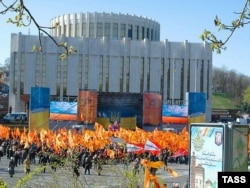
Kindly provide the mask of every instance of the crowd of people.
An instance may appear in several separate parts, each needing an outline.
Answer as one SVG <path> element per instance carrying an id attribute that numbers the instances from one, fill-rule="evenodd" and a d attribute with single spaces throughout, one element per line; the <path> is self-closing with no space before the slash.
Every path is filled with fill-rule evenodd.
<path id="1" fill-rule="evenodd" d="M 187 157 L 181 156 L 172 158 L 173 153 L 167 148 L 161 149 L 160 153 L 156 154 L 149 152 L 127 152 L 126 144 L 116 143 L 117 142 L 110 143 L 102 148 L 97 149 L 93 151 L 86 147 L 80 144 L 76 147 L 72 148 L 61 148 L 60 151 L 56 151 L 46 142 L 39 141 L 39 144 L 35 142 L 24 142 L 18 137 L 1 138 L 0 134 L 0 157 L 7 157 L 9 161 L 8 171 L 11 178 L 15 173 L 15 167 L 22 164 L 26 175 L 31 172 L 31 165 L 36 164 L 40 165 L 41 169 L 41 173 L 46 173 L 46 168 L 50 167 L 52 170 L 57 171 L 58 166 L 62 166 L 69 161 L 72 169 L 72 176 L 77 179 L 80 175 L 80 168 L 83 167 L 84 175 L 90 175 L 94 169 L 99 176 L 102 175 L 103 165 L 118 163 L 123 165 L 124 169 L 129 169 L 128 166 L 132 166 L 132 172 L 133 176 L 137 176 L 141 172 L 145 170 L 141 162 L 144 158 L 150 161 L 162 161 L 164 165 L 164 170 L 167 170 L 168 162 L 181 163 L 187 163 Z M 154 176 L 156 176 L 157 168 L 150 167 L 150 173 Z M 119 126 L 114 124 L 111 131 L 115 131 L 119 130 Z"/>
<path id="2" fill-rule="evenodd" d="M 126 152 L 126 147 L 117 143 L 113 143 L 103 148 L 93 152 L 90 152 L 89 149 L 81 146 L 72 150 L 73 149 L 63 149 L 60 153 L 56 153 L 50 148 L 44 144 L 45 145 L 38 146 L 34 143 L 27 145 L 23 144 L 17 139 L 8 139 L 0 139 L 0 157 L 6 157 L 10 160 L 9 167 L 10 176 L 12 177 L 14 174 L 14 168 L 20 165 L 24 165 L 24 171 L 27 175 L 30 171 L 30 164 L 40 164 L 44 167 L 43 170 L 44 174 L 48 163 L 55 172 L 58 165 L 62 165 L 66 159 L 70 159 L 72 161 L 74 174 L 76 177 L 80 175 L 79 172 L 79 167 L 82 166 L 85 170 L 85 174 L 90 174 L 90 169 L 92 168 L 98 170 L 98 174 L 101 175 L 102 165 L 112 163 L 119 163 L 123 164 L 124 168 L 127 169 L 130 163 L 134 163 L 134 174 L 138 173 L 140 166 L 140 161 L 142 158 L 146 158 L 152 161 L 162 160 L 167 167 L 167 161 L 170 161 L 170 154 L 167 149 L 163 149 L 159 156 L 154 155 L 150 153 L 142 152 L 144 153 L 130 153 Z M 108 150 L 114 151 L 114 156 L 112 157 L 108 154 Z M 152 168 L 152 173 L 155 173 Z"/>

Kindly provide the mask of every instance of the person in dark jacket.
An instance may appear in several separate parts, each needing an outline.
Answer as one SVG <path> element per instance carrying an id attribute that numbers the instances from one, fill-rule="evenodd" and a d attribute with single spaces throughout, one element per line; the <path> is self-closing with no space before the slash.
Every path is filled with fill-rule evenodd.
<path id="1" fill-rule="evenodd" d="M 87 171 L 90 176 L 90 170 L 92 166 L 92 159 L 91 155 L 90 155 L 86 157 L 85 160 L 85 174 L 87 174 Z"/>
<path id="2" fill-rule="evenodd" d="M 14 177 L 13 176 L 15 173 L 15 162 L 13 157 L 11 157 L 8 168 L 8 170 L 10 177 Z"/>
<path id="3" fill-rule="evenodd" d="M 44 174 L 46 171 L 46 165 L 48 162 L 48 157 L 46 153 L 43 153 L 41 158 L 41 162 L 43 169 Z"/>

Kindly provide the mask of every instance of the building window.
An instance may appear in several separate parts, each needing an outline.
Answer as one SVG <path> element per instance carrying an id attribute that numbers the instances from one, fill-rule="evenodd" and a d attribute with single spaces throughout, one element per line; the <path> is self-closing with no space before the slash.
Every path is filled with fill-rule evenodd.
<path id="1" fill-rule="evenodd" d="M 124 73 L 124 57 L 120 57 L 120 92 L 123 92 L 123 87 Z"/>
<path id="2" fill-rule="evenodd" d="M 144 90 L 144 66 L 145 62 L 144 61 L 144 57 L 142 57 L 141 60 L 141 68 L 140 73 L 141 71 L 140 82 L 140 92 L 142 93 Z"/>
<path id="3" fill-rule="evenodd" d="M 132 39 L 132 29 L 133 29 L 132 25 L 128 25 L 128 38 Z"/>
<path id="4" fill-rule="evenodd" d="M 105 35 L 104 33 L 105 37 L 108 37 L 109 39 L 110 35 L 110 23 L 105 23 Z"/>
<path id="5" fill-rule="evenodd" d="M 25 55 L 24 53 L 21 53 L 21 57 L 20 68 L 20 94 L 23 94 L 24 92 L 24 69 Z"/>
<path id="6" fill-rule="evenodd" d="M 113 23 L 113 39 L 118 39 L 118 24 L 117 23 Z"/>
<path id="7" fill-rule="evenodd" d="M 65 36 L 69 36 L 67 34 L 67 27 L 68 26 L 64 25 L 63 29 L 63 33 Z"/>
<path id="8" fill-rule="evenodd" d="M 102 92 L 103 90 L 103 82 L 104 77 L 103 73 L 104 75 L 103 66 L 103 56 L 100 56 L 99 67 L 99 91 Z"/>
<path id="9" fill-rule="evenodd" d="M 56 36 L 61 36 L 62 35 L 61 30 L 62 27 L 60 25 L 56 30 L 58 29 L 58 35 Z"/>
<path id="10" fill-rule="evenodd" d="M 69 37 L 74 37 L 74 29 L 72 24 L 69 24 Z"/>
<path id="11" fill-rule="evenodd" d="M 87 36 L 87 28 L 86 25 L 87 27 L 86 23 L 82 23 L 82 36 L 88 37 Z"/>
<path id="12" fill-rule="evenodd" d="M 80 33 L 80 28 L 79 23 L 76 23 L 75 35 L 76 37 L 80 37 L 81 36 Z"/>
<path id="13" fill-rule="evenodd" d="M 89 26 L 89 37 L 94 37 L 95 36 L 94 31 L 94 23 L 90 23 Z"/>
<path id="14" fill-rule="evenodd" d="M 84 70 L 84 89 L 88 89 L 88 73 L 89 63 L 89 59 L 88 55 L 85 55 Z"/>
<path id="15" fill-rule="evenodd" d="M 121 24 L 120 29 L 120 39 L 123 39 L 125 36 L 125 30 L 126 32 L 125 28 L 125 24 Z"/>
<path id="16" fill-rule="evenodd" d="M 207 99 L 208 101 L 210 96 L 208 95 L 210 94 L 209 89 L 210 80 L 209 77 L 210 73 L 210 69 L 209 66 L 210 62 L 208 60 L 207 65 L 207 80 L 206 78 L 207 82 L 207 93 L 206 91 L 207 95 Z"/>
<path id="17" fill-rule="evenodd" d="M 78 64 L 78 87 L 81 88 L 82 88 L 82 75 L 83 77 L 82 70 L 83 61 L 82 63 L 83 60 L 82 59 L 82 54 L 79 55 Z"/>
<path id="18" fill-rule="evenodd" d="M 42 58 L 42 86 L 46 86 L 46 58 L 44 55 Z"/>
<path id="19" fill-rule="evenodd" d="M 204 92 L 204 60 L 202 60 L 201 63 L 200 77 L 200 92 Z"/>
<path id="20" fill-rule="evenodd" d="M 146 38 L 145 37 L 145 29 L 146 28 L 142 27 L 142 39 Z"/>
<path id="21" fill-rule="evenodd" d="M 160 80 L 161 78 L 160 85 L 160 93 L 163 94 L 164 84 L 164 67 L 165 69 L 164 64 L 164 58 L 162 58 L 161 61 L 161 73 Z"/>
<path id="22" fill-rule="evenodd" d="M 40 75 L 41 69 L 41 57 L 40 53 L 37 53 L 36 59 L 35 72 L 35 85 L 41 86 L 41 81 L 40 83 L 41 77 L 41 73 Z"/>
<path id="23" fill-rule="evenodd" d="M 136 26 L 135 29 L 136 39 L 139 40 L 139 26 Z"/>
<path id="24" fill-rule="evenodd" d="M 60 55 L 58 55 L 57 60 L 57 86 L 56 95 L 59 96 L 60 96 L 60 92 L 61 78 L 61 60 Z"/>
<path id="25" fill-rule="evenodd" d="M 148 40 L 149 38 L 149 28 L 147 28 L 146 37 Z"/>
<path id="26" fill-rule="evenodd" d="M 105 62 L 106 67 L 106 69 L 105 67 L 106 73 L 105 77 L 106 83 L 105 84 L 106 92 L 109 92 L 109 56 L 106 56 L 106 64 Z"/>
<path id="27" fill-rule="evenodd" d="M 191 81 L 190 74 L 191 69 L 190 65 L 191 67 L 190 60 L 189 58 L 188 63 L 187 68 L 188 66 L 187 75 L 187 91 L 190 92 L 190 79 Z"/>
<path id="28" fill-rule="evenodd" d="M 101 38 L 103 35 L 103 23 L 99 23 L 101 22 L 97 23 L 97 38 Z"/>
<path id="29" fill-rule="evenodd" d="M 130 72 L 130 57 L 127 57 L 126 70 L 126 92 L 129 92 L 129 86 Z"/>
<path id="30" fill-rule="evenodd" d="M 184 92 L 184 80 L 185 82 L 184 77 L 184 59 L 181 59 L 181 62 L 180 67 L 181 65 L 180 72 L 180 83 L 181 87 L 180 88 L 180 93 L 181 91 L 180 96 L 182 98 L 180 98 L 182 101 L 185 95 Z"/>
<path id="31" fill-rule="evenodd" d="M 170 89 L 171 84 L 170 80 L 171 82 L 171 78 L 170 65 L 171 60 L 169 57 L 167 64 L 167 98 L 170 102 L 170 95 L 171 87 Z M 168 102 L 169 104 L 171 103 L 169 102 Z"/>
<path id="32" fill-rule="evenodd" d="M 68 69 L 67 65 L 68 65 L 67 61 L 62 61 L 63 65 L 63 96 L 66 96 L 67 94 L 67 89 L 66 91 L 67 87 L 67 67 Z"/>
<path id="33" fill-rule="evenodd" d="M 148 63 L 147 69 L 146 73 L 147 71 L 147 86 L 146 90 L 149 91 L 150 91 L 150 66 L 151 62 L 150 64 L 150 58 L 148 58 L 147 65 Z"/>

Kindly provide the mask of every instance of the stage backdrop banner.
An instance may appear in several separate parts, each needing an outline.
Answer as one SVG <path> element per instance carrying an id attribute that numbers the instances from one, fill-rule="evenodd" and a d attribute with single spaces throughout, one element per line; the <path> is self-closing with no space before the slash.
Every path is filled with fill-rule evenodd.
<path id="1" fill-rule="evenodd" d="M 201 115 L 191 116 L 188 117 L 188 125 L 190 125 L 192 123 L 205 123 L 206 121 L 206 115 L 204 114 Z"/>
<path id="2" fill-rule="evenodd" d="M 128 123 L 128 122 L 133 123 L 130 127 L 132 128 L 134 126 L 134 120 L 136 120 L 136 126 L 142 127 L 142 122 L 143 100 L 143 95 L 140 93 L 128 93 L 106 92 L 98 92 L 97 114 L 98 123 L 101 123 L 101 121 L 106 124 L 111 124 L 116 120 L 119 122 L 121 127 L 127 127 Z M 108 118 L 109 120 L 105 119 Z"/>
<path id="3" fill-rule="evenodd" d="M 186 105 L 173 105 L 163 104 L 162 107 L 162 121 L 163 123 L 178 124 L 186 124 L 188 121 L 188 106 Z"/>
<path id="4" fill-rule="evenodd" d="M 50 104 L 50 120 L 59 120 L 72 121 L 76 121 L 77 119 L 77 102 L 65 102 L 55 101 L 51 101 Z"/>
<path id="5" fill-rule="evenodd" d="M 29 120 L 29 130 L 32 131 L 36 130 L 38 133 L 42 129 L 48 130 L 49 128 L 50 100 L 50 90 L 49 88 L 41 87 L 31 87 L 30 101 Z"/>
<path id="6" fill-rule="evenodd" d="M 77 117 L 77 121 L 80 123 L 85 123 L 94 124 L 97 120 L 97 92 L 95 91 L 86 90 L 80 89 L 78 95 Z"/>
<path id="7" fill-rule="evenodd" d="M 162 117 L 162 109 L 161 111 L 162 105 L 162 97 L 160 94 L 156 93 L 143 93 L 143 124 L 159 125 L 157 124 L 161 123 Z"/>
<path id="8" fill-rule="evenodd" d="M 188 115 L 198 115 L 205 114 L 206 112 L 206 93 L 200 92 L 189 92 L 188 95 L 188 101 L 187 99 L 188 105 Z"/>

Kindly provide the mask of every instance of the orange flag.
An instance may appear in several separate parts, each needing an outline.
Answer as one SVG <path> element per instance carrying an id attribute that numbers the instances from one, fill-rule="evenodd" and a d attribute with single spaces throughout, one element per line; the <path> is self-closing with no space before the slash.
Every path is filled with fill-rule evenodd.
<path id="1" fill-rule="evenodd" d="M 168 172 L 174 177 L 178 177 L 178 173 L 176 172 L 172 169 L 166 166 L 165 166 Z"/>
<path id="2" fill-rule="evenodd" d="M 113 150 L 109 149 L 107 149 L 107 154 L 112 160 L 114 158 L 115 154 L 115 152 Z"/>
<path id="3" fill-rule="evenodd" d="M 141 162 L 141 163 L 144 167 L 145 168 L 144 181 L 144 187 L 142 188 L 149 188 L 150 182 L 151 181 L 153 182 L 155 187 L 158 188 L 160 188 L 160 185 L 157 180 L 157 176 L 150 175 L 149 170 L 149 168 L 154 168 L 158 169 L 160 167 L 164 165 L 165 164 L 161 161 L 157 161 L 155 162 L 149 161 L 145 159 L 144 158 Z M 170 174 L 174 177 L 178 177 L 178 173 L 176 172 L 172 169 L 166 166 L 166 168 Z"/>

